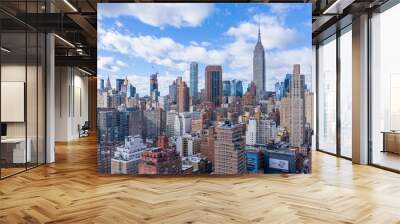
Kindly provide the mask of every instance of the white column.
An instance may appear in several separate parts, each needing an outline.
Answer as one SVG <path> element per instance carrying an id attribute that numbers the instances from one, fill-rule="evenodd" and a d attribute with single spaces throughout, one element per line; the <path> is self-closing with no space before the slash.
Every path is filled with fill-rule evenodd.
<path id="1" fill-rule="evenodd" d="M 361 164 L 368 164 L 368 15 L 365 14 L 353 19 L 352 30 L 352 92 L 353 96 L 352 105 L 352 159 L 354 163 Z"/>
<path id="2" fill-rule="evenodd" d="M 55 147 L 54 143 L 55 127 L 55 49 L 54 34 L 47 34 L 46 39 L 46 50 L 47 48 L 46 57 L 46 61 L 47 65 L 46 70 L 46 105 L 47 103 L 46 110 L 46 163 L 51 163 L 55 161 Z"/>

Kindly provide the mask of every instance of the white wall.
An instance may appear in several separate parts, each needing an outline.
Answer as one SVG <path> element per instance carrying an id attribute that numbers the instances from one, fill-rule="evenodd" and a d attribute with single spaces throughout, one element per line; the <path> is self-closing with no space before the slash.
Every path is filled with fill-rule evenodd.
<path id="1" fill-rule="evenodd" d="M 56 67 L 55 100 L 55 141 L 69 141 L 79 138 L 78 125 L 83 125 L 85 121 L 88 121 L 88 78 L 84 76 L 84 74 L 75 68 L 69 67 Z"/>

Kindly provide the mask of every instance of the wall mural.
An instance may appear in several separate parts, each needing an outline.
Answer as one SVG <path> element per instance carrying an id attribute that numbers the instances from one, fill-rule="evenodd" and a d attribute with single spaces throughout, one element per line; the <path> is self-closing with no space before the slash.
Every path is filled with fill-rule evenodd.
<path id="1" fill-rule="evenodd" d="M 212 4 L 105 3 L 98 3 L 98 63 L 97 130 L 98 168 L 99 173 L 138 175 L 148 174 L 167 175 L 201 174 L 220 175 L 256 173 L 311 173 L 311 150 L 314 122 L 314 96 L 311 78 L 312 51 L 311 46 L 311 4 L 228 3 Z"/>

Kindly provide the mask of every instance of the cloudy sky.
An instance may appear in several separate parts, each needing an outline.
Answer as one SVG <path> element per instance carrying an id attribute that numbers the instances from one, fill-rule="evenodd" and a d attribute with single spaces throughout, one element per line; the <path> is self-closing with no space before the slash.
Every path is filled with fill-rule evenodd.
<path id="1" fill-rule="evenodd" d="M 280 4 L 254 3 L 244 4 L 240 3 L 214 4 L 182 4 L 124 3 L 100 3 L 98 7 L 98 76 L 103 79 L 110 78 L 115 87 L 115 79 L 128 77 L 130 83 L 136 86 L 138 93 L 142 96 L 149 94 L 149 75 L 155 72 L 159 73 L 159 87 L 162 96 L 168 94 L 168 87 L 177 76 L 182 76 L 189 86 L 189 63 L 195 61 L 199 63 L 199 89 L 204 88 L 204 67 L 209 64 L 221 64 L 223 69 L 223 80 L 234 79 L 243 80 L 245 89 L 252 78 L 252 63 L 253 51 L 257 38 L 257 32 L 259 24 L 261 28 L 262 42 L 266 51 L 266 90 L 273 90 L 274 83 L 282 80 L 286 73 L 291 73 L 293 64 L 297 63 L 301 64 L 302 73 L 306 75 L 306 80 L 309 81 L 311 69 L 311 4 Z"/>

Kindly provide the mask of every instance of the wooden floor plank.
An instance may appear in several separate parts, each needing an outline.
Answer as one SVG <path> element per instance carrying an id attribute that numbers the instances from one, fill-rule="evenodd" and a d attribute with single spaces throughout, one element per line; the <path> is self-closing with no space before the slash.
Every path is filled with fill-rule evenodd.
<path id="1" fill-rule="evenodd" d="M 96 142 L 94 136 L 69 143 L 56 144 L 56 163 L 40 167 L 0 181 L 0 223 L 400 223 L 400 175 L 368 166 L 354 165 L 349 161 L 318 152 L 313 153 L 313 173 L 309 175 L 254 175 L 235 177 L 144 177 L 100 175 L 96 173 Z"/>

